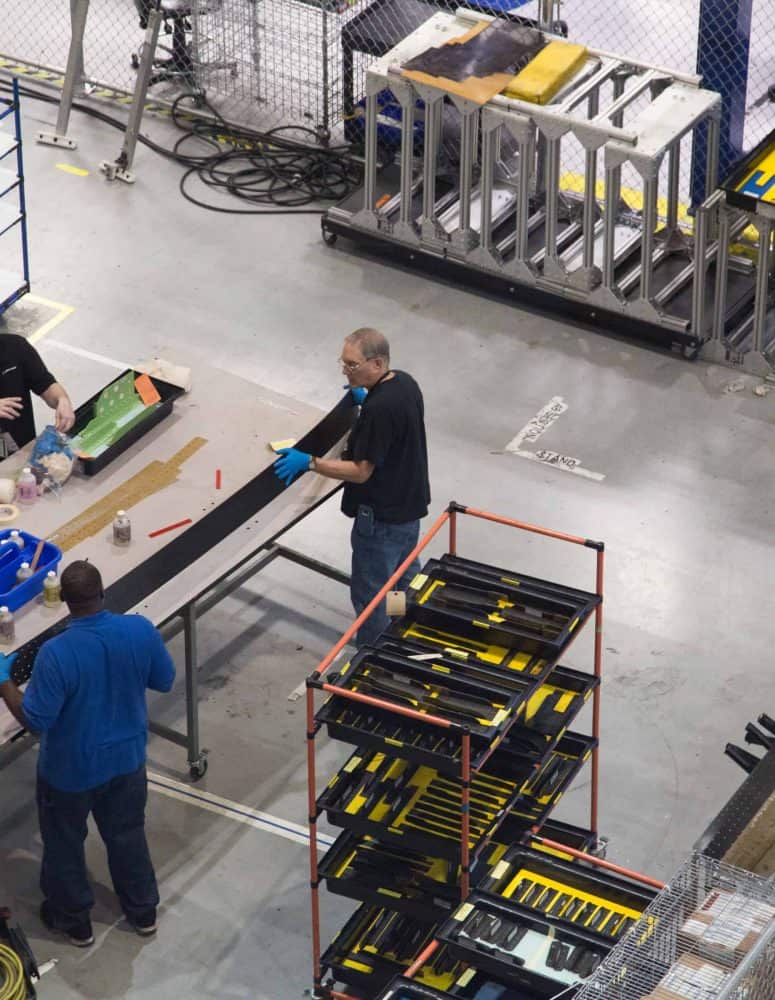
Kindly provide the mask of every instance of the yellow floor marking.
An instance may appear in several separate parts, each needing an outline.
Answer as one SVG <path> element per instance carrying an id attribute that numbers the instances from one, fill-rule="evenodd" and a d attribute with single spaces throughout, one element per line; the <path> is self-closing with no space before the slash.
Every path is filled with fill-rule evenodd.
<path id="1" fill-rule="evenodd" d="M 90 172 L 88 170 L 64 163 L 55 164 L 56 168 L 70 174 L 78 176 L 88 176 Z"/>
<path id="2" fill-rule="evenodd" d="M 74 307 L 43 298 L 33 294 L 28 294 L 25 301 L 45 306 L 57 310 L 56 314 L 37 329 L 27 338 L 29 343 L 35 344 L 41 340 L 63 321 L 75 311 Z"/>

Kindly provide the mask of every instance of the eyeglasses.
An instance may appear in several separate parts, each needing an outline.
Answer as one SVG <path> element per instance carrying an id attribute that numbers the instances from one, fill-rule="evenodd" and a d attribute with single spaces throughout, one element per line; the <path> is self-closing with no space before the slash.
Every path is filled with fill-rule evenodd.
<path id="1" fill-rule="evenodd" d="M 343 371 L 349 374 L 353 374 L 357 370 L 370 359 L 365 359 L 360 362 L 348 362 L 340 357 L 338 360 Z"/>

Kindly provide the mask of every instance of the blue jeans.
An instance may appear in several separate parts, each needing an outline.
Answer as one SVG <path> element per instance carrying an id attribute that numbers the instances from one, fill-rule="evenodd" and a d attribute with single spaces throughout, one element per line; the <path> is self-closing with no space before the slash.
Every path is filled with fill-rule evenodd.
<path id="1" fill-rule="evenodd" d="M 145 835 L 145 807 L 148 796 L 145 765 L 132 773 L 116 777 L 105 784 L 83 792 L 63 792 L 48 784 L 39 773 L 37 780 L 37 802 L 43 846 L 40 887 L 49 904 L 57 926 L 64 931 L 86 921 L 94 902 L 94 895 L 87 876 L 84 847 L 87 831 L 87 817 L 92 814 L 106 847 L 112 881 L 125 914 L 131 921 L 144 915 L 157 906 L 159 901 L 158 889 Z"/>
<path id="2" fill-rule="evenodd" d="M 398 524 L 386 523 L 362 515 L 363 508 L 359 508 L 351 533 L 352 559 L 350 592 L 353 606 L 357 616 L 366 607 L 390 577 L 416 546 L 419 535 L 419 520 Z M 356 640 L 358 647 L 374 641 L 389 624 L 384 599 L 359 629 Z M 396 585 L 394 589 L 405 590 L 414 576 L 420 569 L 419 559 L 415 559 Z"/>

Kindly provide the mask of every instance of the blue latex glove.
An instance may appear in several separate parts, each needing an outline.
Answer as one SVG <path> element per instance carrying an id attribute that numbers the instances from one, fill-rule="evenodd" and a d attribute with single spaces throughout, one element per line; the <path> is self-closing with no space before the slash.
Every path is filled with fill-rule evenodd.
<path id="1" fill-rule="evenodd" d="M 0 683 L 3 683 L 11 679 L 11 668 L 19 653 L 5 654 L 0 653 Z"/>
<path id="2" fill-rule="evenodd" d="M 349 388 L 355 405 L 362 405 L 366 398 L 368 393 L 367 389 L 363 387 L 351 387 L 346 385 L 342 388 Z"/>
<path id="3" fill-rule="evenodd" d="M 282 482 L 287 486 L 300 474 L 308 470 L 311 456 L 294 448 L 282 448 L 277 450 L 281 457 L 273 465 L 275 473 Z"/>

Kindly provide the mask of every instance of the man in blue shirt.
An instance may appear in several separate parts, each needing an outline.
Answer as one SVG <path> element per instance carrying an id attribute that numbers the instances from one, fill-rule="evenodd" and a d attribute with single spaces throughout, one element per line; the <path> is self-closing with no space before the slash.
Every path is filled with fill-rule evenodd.
<path id="1" fill-rule="evenodd" d="M 86 561 L 75 561 L 61 575 L 62 596 L 72 616 L 65 630 L 43 644 L 36 658 L 32 678 L 23 694 L 10 678 L 13 655 L 0 658 L 0 694 L 21 725 L 40 736 L 37 800 L 43 850 L 40 885 L 44 895 L 40 916 L 47 928 L 64 933 L 72 943 L 84 948 L 94 941 L 89 913 L 95 900 L 86 873 L 84 847 L 89 813 L 93 815 L 107 850 L 112 881 L 127 919 L 142 936 L 154 934 L 159 895 L 145 834 L 147 712 L 145 690 L 170 691 L 176 669 L 157 629 L 143 616 L 114 614 L 104 609 L 103 583 L 98 569 Z"/>

